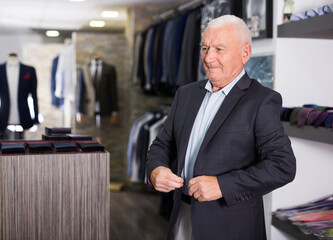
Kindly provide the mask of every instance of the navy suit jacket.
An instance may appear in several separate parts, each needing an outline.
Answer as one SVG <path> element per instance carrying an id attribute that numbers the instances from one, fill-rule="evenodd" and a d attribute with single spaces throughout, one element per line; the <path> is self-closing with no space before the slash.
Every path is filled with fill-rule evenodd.
<path id="1" fill-rule="evenodd" d="M 34 68 L 20 63 L 19 66 L 19 73 L 18 96 L 18 107 L 19 111 L 20 125 L 25 129 L 32 127 L 36 123 L 38 123 L 38 113 L 37 90 L 37 80 L 36 73 Z M 9 113 L 10 107 L 10 100 L 8 84 L 6 69 L 6 63 L 0 65 L 0 97 L 1 101 L 0 110 L 0 131 L 5 130 L 8 124 Z M 33 99 L 35 117 L 32 120 L 27 100 L 30 93 Z"/>
<path id="2" fill-rule="evenodd" d="M 198 153 L 194 168 L 194 176 L 216 176 L 222 193 L 223 197 L 215 201 L 201 202 L 191 199 L 191 220 L 194 238 L 199 239 L 240 240 L 238 239 L 255 240 L 266 239 L 262 196 L 286 184 L 294 179 L 296 168 L 296 162 L 288 136 L 284 132 L 280 119 L 280 113 L 282 102 L 280 94 L 263 86 L 255 80 L 249 78 L 246 73 L 227 95 L 210 126 L 206 134 Z M 147 176 L 158 166 L 170 167 L 173 172 L 180 176 L 183 169 L 186 151 L 192 127 L 201 104 L 206 92 L 205 85 L 207 81 L 200 81 L 181 86 L 177 92 L 170 112 L 163 128 L 151 146 L 148 153 L 146 166 Z M 181 189 L 176 189 L 174 193 L 174 204 L 169 226 L 168 239 L 171 238 L 181 201 Z"/>

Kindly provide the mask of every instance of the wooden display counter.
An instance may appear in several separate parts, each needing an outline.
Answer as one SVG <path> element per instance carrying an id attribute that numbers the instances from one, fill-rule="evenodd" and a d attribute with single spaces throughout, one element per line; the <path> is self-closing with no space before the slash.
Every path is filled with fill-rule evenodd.
<path id="1" fill-rule="evenodd" d="M 109 239 L 110 225 L 110 204 L 109 181 L 109 152 L 97 152 L 95 153 L 69 153 L 0 155 L 0 239 L 17 240 L 23 239 L 60 240 Z"/>

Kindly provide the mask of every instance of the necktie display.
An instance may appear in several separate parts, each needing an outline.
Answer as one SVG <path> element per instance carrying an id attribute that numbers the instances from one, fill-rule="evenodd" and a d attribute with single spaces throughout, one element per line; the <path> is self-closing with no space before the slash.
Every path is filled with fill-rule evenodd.
<path id="1" fill-rule="evenodd" d="M 323 111 L 315 109 L 308 114 L 307 115 L 305 120 L 305 124 L 308 125 L 312 125 L 314 122 L 319 116 L 322 112 Z"/>
<path id="2" fill-rule="evenodd" d="M 314 108 L 308 108 L 304 107 L 306 108 L 301 108 L 297 116 L 297 126 L 300 127 L 301 127 L 305 124 L 306 120 L 308 114 L 314 110 Z"/>
<path id="3" fill-rule="evenodd" d="M 301 107 L 297 107 L 291 112 L 290 117 L 290 123 L 291 125 L 295 125 L 297 122 L 297 117 L 301 109 Z"/>
<path id="4" fill-rule="evenodd" d="M 325 122 L 325 128 L 333 128 L 333 113 L 331 113 L 326 117 Z"/>
<path id="5" fill-rule="evenodd" d="M 284 208 L 278 209 L 273 214 L 273 216 L 283 221 L 285 221 L 298 227 L 300 231 L 307 235 L 313 235 L 320 238 L 317 239 L 331 239 L 331 233 L 333 230 L 333 195 L 328 195 L 317 200 L 296 206 L 288 208 Z"/>
<path id="6" fill-rule="evenodd" d="M 332 113 L 333 113 L 333 110 L 328 110 L 323 112 L 322 112 L 314 123 L 314 126 L 317 127 L 322 126 L 324 124 L 326 117 Z"/>
<path id="7" fill-rule="evenodd" d="M 290 118 L 291 114 L 295 108 L 289 108 L 283 107 L 280 113 L 280 117 L 281 121 L 290 121 Z"/>

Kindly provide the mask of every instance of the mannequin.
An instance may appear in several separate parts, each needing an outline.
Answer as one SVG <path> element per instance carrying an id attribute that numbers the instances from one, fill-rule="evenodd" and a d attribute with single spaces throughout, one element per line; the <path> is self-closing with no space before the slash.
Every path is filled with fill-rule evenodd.
<path id="1" fill-rule="evenodd" d="M 9 55 L 8 54 L 7 63 L 12 64 L 18 64 L 19 62 L 19 61 L 18 57 L 16 53 L 11 53 Z"/>
<path id="2" fill-rule="evenodd" d="M 0 110 L 0 131 L 3 132 L 7 131 L 8 126 L 14 125 L 16 129 L 20 128 L 26 129 L 30 128 L 35 124 L 39 124 L 38 117 L 37 88 L 37 79 L 35 70 L 33 67 L 22 64 L 19 59 L 16 53 L 9 53 L 6 63 L 0 64 L 0 97 L 1 101 Z M 28 100 L 29 96 L 31 96 L 33 101 L 33 109 L 29 109 Z"/>
<path id="3" fill-rule="evenodd" d="M 91 78 L 95 91 L 95 113 L 97 122 L 99 122 L 99 116 L 106 116 L 111 115 L 110 122 L 112 125 L 117 123 L 118 119 L 118 110 L 117 87 L 117 78 L 116 74 L 115 67 L 104 62 L 102 58 L 98 55 L 93 55 L 90 65 Z"/>

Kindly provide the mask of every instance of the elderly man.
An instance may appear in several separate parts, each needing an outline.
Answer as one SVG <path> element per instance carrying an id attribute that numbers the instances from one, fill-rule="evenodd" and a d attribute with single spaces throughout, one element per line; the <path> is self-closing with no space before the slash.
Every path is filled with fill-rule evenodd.
<path id="1" fill-rule="evenodd" d="M 247 25 L 238 17 L 226 15 L 210 21 L 203 35 L 201 50 L 202 60 L 209 80 L 192 83 L 179 88 L 174 99 L 172 107 L 163 128 L 153 143 L 148 153 L 146 169 L 150 187 L 161 192 L 169 192 L 174 190 L 174 204 L 169 224 L 168 239 L 193 239 L 257 240 L 266 239 L 262 196 L 286 184 L 294 179 L 296 168 L 296 162 L 289 139 L 285 133 L 280 121 L 280 112 L 282 101 L 280 94 L 263 86 L 255 80 L 250 78 L 244 70 L 244 66 L 251 56 L 251 36 Z"/>

